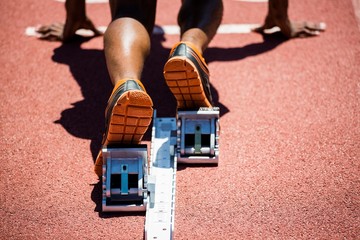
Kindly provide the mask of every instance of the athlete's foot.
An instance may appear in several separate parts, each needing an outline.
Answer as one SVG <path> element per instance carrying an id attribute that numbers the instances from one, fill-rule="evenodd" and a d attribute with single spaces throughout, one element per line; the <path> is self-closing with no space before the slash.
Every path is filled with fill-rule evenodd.
<path id="1" fill-rule="evenodd" d="M 213 106 L 209 80 L 209 72 L 206 63 L 202 56 L 190 42 L 180 42 L 171 50 L 169 58 L 164 67 L 164 77 L 168 86 L 175 97 L 177 101 L 177 107 L 180 109 L 194 109 L 200 107 L 209 107 Z"/>
<path id="2" fill-rule="evenodd" d="M 153 111 L 152 107 L 153 103 L 150 97 L 139 80 L 126 79 L 117 83 L 109 99 L 105 114 L 105 132 L 103 138 L 102 145 L 104 146 L 122 144 L 122 145 L 139 144 L 147 130 L 151 122 Z M 98 176 L 102 176 L 102 163 L 103 165 L 101 149 L 95 163 L 95 172 Z"/>

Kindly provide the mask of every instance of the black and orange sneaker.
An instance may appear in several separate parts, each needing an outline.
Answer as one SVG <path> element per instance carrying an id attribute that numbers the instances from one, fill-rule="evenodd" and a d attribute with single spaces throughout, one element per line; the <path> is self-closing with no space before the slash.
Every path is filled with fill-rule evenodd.
<path id="1" fill-rule="evenodd" d="M 164 77 L 169 88 L 177 100 L 177 105 L 178 109 L 195 109 L 201 107 L 211 107 L 213 106 L 209 80 L 209 72 L 207 66 L 203 57 L 191 43 L 187 42 L 180 42 L 174 46 L 170 53 L 169 58 L 164 67 Z"/>
<path id="2" fill-rule="evenodd" d="M 146 92 L 144 87 L 139 80 L 127 79 L 119 81 L 116 85 L 108 101 L 107 107 L 105 111 L 105 131 L 102 143 L 103 146 L 120 144 L 139 144 L 141 140 L 152 120 L 153 108 L 152 109 L 153 104 L 151 98 Z M 102 174 L 102 153 L 100 149 L 95 164 L 94 172 L 100 177 Z"/>

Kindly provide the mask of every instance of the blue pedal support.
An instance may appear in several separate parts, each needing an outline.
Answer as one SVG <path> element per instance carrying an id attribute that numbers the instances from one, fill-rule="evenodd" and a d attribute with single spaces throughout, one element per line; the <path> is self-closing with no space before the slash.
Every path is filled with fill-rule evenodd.
<path id="1" fill-rule="evenodd" d="M 116 147 L 112 148 L 108 146 L 102 148 L 103 160 L 103 173 L 102 177 L 103 185 L 102 209 L 104 212 L 133 211 L 145 211 L 147 202 L 147 179 L 148 175 L 147 154 L 147 145 L 138 145 L 135 147 Z"/>
<path id="2" fill-rule="evenodd" d="M 218 164 L 219 158 L 219 136 L 220 132 L 219 117 L 219 107 L 207 108 L 203 107 L 193 111 L 178 111 L 177 118 L 177 158 L 179 163 L 185 163 L 190 164 L 194 163 L 199 164 Z"/>

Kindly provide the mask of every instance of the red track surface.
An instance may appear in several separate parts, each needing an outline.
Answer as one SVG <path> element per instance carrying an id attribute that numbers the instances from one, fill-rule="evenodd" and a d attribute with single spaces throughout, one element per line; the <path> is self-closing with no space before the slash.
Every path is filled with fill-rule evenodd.
<path id="1" fill-rule="evenodd" d="M 322 21 L 327 22 L 328 30 L 319 37 L 286 41 L 274 37 L 264 38 L 256 33 L 217 35 L 205 55 L 212 75 L 213 92 L 222 111 L 221 159 L 218 167 L 198 167 L 180 166 L 177 177 L 177 191 L 175 229 L 175 239 L 360 239 L 360 134 L 359 130 L 360 108 L 360 35 L 351 0 L 309 0 L 299 1 L 291 0 L 290 15 L 292 19 Z M 0 148 L 1 152 L 0 234 L 2 239 L 143 239 L 144 214 L 103 214 L 100 210 L 101 187 L 92 169 L 94 157 L 100 146 L 106 102 L 111 90 L 102 50 L 102 37 L 80 44 L 76 43 L 65 45 L 55 42 L 42 41 L 23 35 L 26 27 L 65 19 L 63 4 L 49 0 L 16 0 L 0 2 L 1 15 L 0 58 L 1 71 L 0 104 Z M 162 74 L 162 68 L 171 46 L 178 40 L 178 36 L 154 37 L 152 54 L 144 73 L 144 81 L 160 116 L 175 116 L 175 102 L 165 84 Z M 247 3 L 225 0 L 224 23 L 261 23 L 266 13 L 266 3 Z M 160 0 L 158 6 L 157 25 L 175 24 L 179 2 Z M 109 20 L 109 10 L 107 4 L 88 5 L 89 15 L 97 25 L 106 25 Z M 149 143 L 149 133 L 145 140 Z"/>

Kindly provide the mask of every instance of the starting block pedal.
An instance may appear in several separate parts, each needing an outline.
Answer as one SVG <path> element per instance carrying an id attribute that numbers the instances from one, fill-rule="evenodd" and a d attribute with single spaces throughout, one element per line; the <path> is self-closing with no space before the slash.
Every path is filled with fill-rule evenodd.
<path id="1" fill-rule="evenodd" d="M 118 212 L 124 211 L 128 212 L 137 211 L 145 211 L 147 203 L 147 182 L 148 174 L 147 151 L 147 145 L 138 145 L 135 147 L 113 147 L 106 146 L 102 148 L 103 159 L 102 192 L 102 210 L 105 212 Z"/>
<path id="2" fill-rule="evenodd" d="M 177 161 L 180 163 L 185 163 L 189 164 L 194 163 L 203 163 L 218 164 L 219 156 L 219 136 L 220 132 L 219 117 L 219 107 L 210 108 L 202 107 L 198 110 L 190 111 L 178 111 L 177 116 Z"/>

